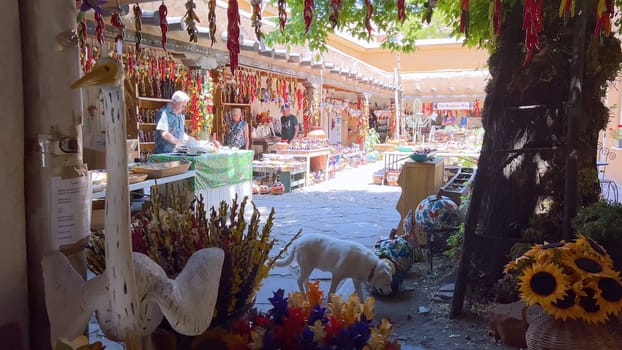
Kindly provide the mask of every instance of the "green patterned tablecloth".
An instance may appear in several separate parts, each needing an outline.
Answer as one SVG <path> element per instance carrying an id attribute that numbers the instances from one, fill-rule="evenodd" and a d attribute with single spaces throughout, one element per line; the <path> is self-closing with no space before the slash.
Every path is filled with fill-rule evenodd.
<path id="1" fill-rule="evenodd" d="M 153 162 L 164 162 L 185 159 L 192 162 L 190 169 L 196 171 L 194 183 L 195 185 L 195 190 L 202 190 L 220 187 L 226 185 L 239 183 L 252 180 L 252 176 L 253 168 L 252 163 L 254 155 L 254 151 L 250 150 L 239 150 L 237 151 L 220 151 L 217 153 L 207 153 L 196 156 L 192 156 L 176 154 L 151 154 L 148 159 Z"/>

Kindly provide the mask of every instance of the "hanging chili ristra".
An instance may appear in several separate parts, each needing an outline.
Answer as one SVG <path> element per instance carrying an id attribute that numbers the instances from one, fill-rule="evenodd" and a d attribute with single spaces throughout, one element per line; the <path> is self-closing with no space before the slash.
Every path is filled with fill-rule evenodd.
<path id="1" fill-rule="evenodd" d="M 469 34 L 469 0 L 461 0 L 461 4 L 460 6 L 461 10 L 460 27 L 460 32 L 464 33 L 467 38 Z"/>
<path id="2" fill-rule="evenodd" d="M 126 78 L 129 79 L 133 78 L 135 74 L 135 63 L 134 52 L 129 50 L 126 54 L 127 60 L 127 71 Z"/>
<path id="3" fill-rule="evenodd" d="M 494 6 L 492 19 L 493 31 L 495 35 L 496 36 L 500 36 L 501 32 L 503 17 L 502 7 L 501 0 L 493 0 L 495 1 L 491 3 L 491 6 Z"/>
<path id="4" fill-rule="evenodd" d="M 196 5 L 193 0 L 188 0 L 185 4 L 186 12 L 184 16 L 184 22 L 186 26 L 187 33 L 189 34 L 189 41 L 197 43 L 198 41 L 198 31 L 196 23 L 201 23 L 195 11 Z"/>
<path id="5" fill-rule="evenodd" d="M 83 19 L 77 23 L 77 32 L 80 50 L 83 51 L 86 45 L 87 29 L 84 19 Z"/>
<path id="6" fill-rule="evenodd" d="M 104 43 L 104 29 L 105 25 L 101 13 L 96 11 L 94 16 L 96 23 L 96 30 L 95 28 L 98 43 L 99 43 L 101 47 Z"/>
<path id="7" fill-rule="evenodd" d="M 614 10 L 613 4 L 612 0 L 599 0 L 596 10 L 596 18 L 597 18 L 594 31 L 594 36 L 602 39 L 604 36 L 608 36 L 611 32 L 611 25 L 610 16 L 613 16 Z"/>
<path id="8" fill-rule="evenodd" d="M 285 0 L 278 0 L 278 12 L 280 28 L 281 32 L 283 32 L 285 28 L 286 20 L 287 22 L 286 2 Z"/>
<path id="9" fill-rule="evenodd" d="M 373 12 L 373 7 L 370 0 L 365 0 L 366 15 L 365 16 L 365 25 L 367 29 L 368 33 L 368 36 L 371 36 L 372 28 L 371 23 Z"/>
<path id="10" fill-rule="evenodd" d="M 119 41 L 123 41 L 124 40 L 125 30 L 125 26 L 122 21 L 120 17 L 119 12 L 120 9 L 117 7 L 113 12 L 111 16 L 111 23 L 113 27 L 114 27 L 117 33 L 115 37 L 115 44 Z"/>
<path id="11" fill-rule="evenodd" d="M 140 52 L 141 49 L 140 46 L 142 38 L 142 11 L 138 3 L 136 3 L 133 7 L 134 20 L 136 35 L 135 33 L 136 39 L 136 44 L 135 42 L 136 52 Z"/>
<path id="12" fill-rule="evenodd" d="M 162 3 L 159 7 L 158 12 L 160 21 L 161 35 L 162 36 L 161 40 L 161 44 L 163 49 L 166 50 L 167 34 L 168 29 L 167 14 L 167 8 L 163 0 Z"/>
<path id="13" fill-rule="evenodd" d="M 329 21 L 331 22 L 333 29 L 337 26 L 339 25 L 339 13 L 341 10 L 342 4 L 342 0 L 331 0 L 329 5 L 331 13 L 329 17 Z"/>
<path id="14" fill-rule="evenodd" d="M 216 32 L 217 28 L 216 23 L 216 0 L 209 0 L 208 3 L 208 11 L 209 33 L 211 42 L 210 46 L 213 46 L 216 41 Z"/>
<path id="15" fill-rule="evenodd" d="M 404 22 L 406 18 L 405 5 L 405 0 L 397 0 L 397 13 L 398 19 L 400 22 Z"/>
<path id="16" fill-rule="evenodd" d="M 540 50 L 539 41 L 539 34 L 542 30 L 543 26 L 542 13 L 542 0 L 525 0 L 524 11 L 523 29 L 525 32 L 525 43 L 526 55 L 523 62 L 523 66 L 529 63 L 534 53 L 534 50 Z"/>
<path id="17" fill-rule="evenodd" d="M 561 0 L 559 10 L 559 17 L 561 17 L 565 15 L 570 16 L 574 16 L 574 5 L 573 0 Z"/>
<path id="18" fill-rule="evenodd" d="M 314 0 L 305 0 L 304 3 L 304 10 L 303 14 L 305 23 L 305 33 L 307 33 L 313 19 L 313 14 L 315 3 L 314 5 Z"/>
<path id="19" fill-rule="evenodd" d="M 233 74 L 238 65 L 238 57 L 240 50 L 239 42 L 240 28 L 239 29 L 240 22 L 240 18 L 239 13 L 238 4 L 237 0 L 229 0 L 227 12 L 228 16 L 228 26 L 227 47 L 229 51 L 230 63 L 230 69 Z"/>
<path id="20" fill-rule="evenodd" d="M 261 24 L 262 19 L 261 10 L 262 4 L 262 0 L 251 0 L 252 12 L 251 21 L 257 40 L 261 42 L 263 41 L 264 35 L 261 30 L 262 22 Z"/>

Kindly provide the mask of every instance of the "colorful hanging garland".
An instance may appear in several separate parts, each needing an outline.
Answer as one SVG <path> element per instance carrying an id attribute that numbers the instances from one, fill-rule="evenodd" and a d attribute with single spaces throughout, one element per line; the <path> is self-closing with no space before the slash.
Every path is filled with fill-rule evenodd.
<path id="1" fill-rule="evenodd" d="M 525 32 L 525 43 L 526 55 L 523 62 L 523 66 L 529 63 L 534 53 L 534 50 L 540 50 L 539 41 L 539 34 L 543 28 L 542 0 L 525 0 L 524 9 L 523 29 Z"/>
<path id="2" fill-rule="evenodd" d="M 184 22 L 186 26 L 186 30 L 189 36 L 189 41 L 196 43 L 198 42 L 198 31 L 196 23 L 201 23 L 195 11 L 196 5 L 193 0 L 188 0 L 185 4 L 186 12 L 184 16 Z"/>
<path id="3" fill-rule="evenodd" d="M 238 0 L 229 0 L 227 12 L 228 16 L 228 26 L 227 47 L 229 51 L 230 63 L 230 69 L 233 74 L 238 65 L 238 57 L 240 50 L 239 40 L 240 30 L 239 26 L 240 24 L 240 19 L 238 5 Z"/>
<path id="4" fill-rule="evenodd" d="M 308 31 L 310 26 L 313 19 L 313 14 L 315 3 L 314 5 L 314 0 L 304 0 L 304 10 L 303 14 L 305 23 L 305 35 Z"/>
<path id="5" fill-rule="evenodd" d="M 168 27 L 167 16 L 167 8 L 163 0 L 162 3 L 159 7 L 158 12 L 160 21 L 161 35 L 162 36 L 161 40 L 161 44 L 163 49 L 166 50 L 167 36 Z"/>
<path id="6" fill-rule="evenodd" d="M 183 88 L 188 94 L 191 97 L 186 110 L 190 123 L 190 134 L 200 138 L 201 134 L 207 137 L 212 129 L 212 125 L 214 117 L 213 110 L 213 85 L 210 76 L 203 72 L 199 71 L 188 74 Z"/>
<path id="7" fill-rule="evenodd" d="M 133 7 L 134 20 L 136 35 L 135 33 L 136 39 L 136 44 L 135 42 L 136 52 L 140 52 L 141 49 L 140 44 L 141 46 L 142 36 L 142 10 L 140 7 L 138 1 Z"/>
<path id="8" fill-rule="evenodd" d="M 283 32 L 285 28 L 285 25 L 287 21 L 286 1 L 284 0 L 278 0 L 278 12 L 280 28 L 281 32 Z"/>

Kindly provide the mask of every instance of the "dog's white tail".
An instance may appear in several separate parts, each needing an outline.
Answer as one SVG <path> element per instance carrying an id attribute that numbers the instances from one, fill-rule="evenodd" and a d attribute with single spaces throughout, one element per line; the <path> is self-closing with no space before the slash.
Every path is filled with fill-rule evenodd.
<path id="1" fill-rule="evenodd" d="M 294 259 L 297 245 L 295 244 L 290 247 L 290 249 L 288 255 L 279 259 L 275 261 L 275 266 L 282 267 L 289 265 L 293 260 Z"/>

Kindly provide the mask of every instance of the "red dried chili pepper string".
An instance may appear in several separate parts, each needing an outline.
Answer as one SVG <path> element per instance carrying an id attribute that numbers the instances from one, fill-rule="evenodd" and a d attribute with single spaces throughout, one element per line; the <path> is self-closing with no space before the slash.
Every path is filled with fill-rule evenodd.
<path id="1" fill-rule="evenodd" d="M 238 4 L 237 0 L 229 0 L 227 13 L 228 15 L 228 26 L 227 47 L 229 51 L 230 61 L 230 69 L 232 73 L 235 71 L 238 65 L 238 57 L 240 50 L 239 41 L 240 27 L 239 29 L 240 22 L 240 18 L 239 13 Z"/>
<path id="2" fill-rule="evenodd" d="M 542 0 L 525 0 L 524 13 L 523 28 L 525 32 L 525 47 L 527 52 L 523 62 L 523 66 L 529 63 L 534 53 L 534 49 L 539 51 L 539 34 L 542 30 L 543 26 L 542 13 Z"/>
<path id="3" fill-rule="evenodd" d="M 165 51 L 166 49 L 168 25 L 168 24 L 166 16 L 167 16 L 167 8 L 163 1 L 162 3 L 159 7 L 158 11 L 160 20 L 160 25 L 162 37 L 161 40 L 162 47 Z"/>
<path id="4" fill-rule="evenodd" d="M 330 4 L 329 6 L 331 11 L 331 15 L 329 16 L 329 20 L 331 23 L 333 28 L 334 28 L 339 25 L 339 13 L 341 10 L 342 5 L 342 1 L 340 0 L 331 0 Z M 404 1 L 402 0 L 397 0 L 400 1 Z"/>
<path id="5" fill-rule="evenodd" d="M 104 23 L 101 13 L 96 11 L 94 17 L 96 21 L 96 32 L 97 40 L 101 47 L 104 43 L 104 34 L 103 36 L 104 28 L 105 24 Z"/>
<path id="6" fill-rule="evenodd" d="M 286 20 L 287 22 L 286 2 L 285 0 L 278 0 L 278 12 L 279 18 L 280 30 L 283 32 L 285 28 Z"/>
<path id="7" fill-rule="evenodd" d="M 397 0 L 397 7 L 398 15 L 398 19 L 400 22 L 404 22 L 406 18 L 405 7 L 405 0 Z"/>
<path id="8" fill-rule="evenodd" d="M 305 33 L 307 33 L 312 22 L 313 18 L 313 14 L 315 3 L 314 5 L 314 0 L 305 0 L 304 3 L 304 10 L 303 14 L 305 23 Z"/>
<path id="9" fill-rule="evenodd" d="M 216 28 L 217 30 L 216 21 L 216 0 L 209 0 L 208 5 L 208 14 L 209 30 L 211 42 L 210 46 L 213 46 L 216 41 Z"/>
<path id="10" fill-rule="evenodd" d="M 116 29 L 117 33 L 115 37 L 115 43 L 119 41 L 124 39 L 125 31 L 125 26 L 121 20 L 119 13 L 116 11 L 112 14 L 111 18 L 111 22 L 112 26 Z"/>
<path id="11" fill-rule="evenodd" d="M 497 37 L 501 34 L 502 23 L 503 17 L 501 0 L 495 0 L 495 9 L 493 21 L 494 25 L 494 32 Z"/>
<path id="12" fill-rule="evenodd" d="M 461 9 L 460 28 L 460 32 L 464 33 L 467 38 L 469 34 L 469 0 L 461 0 Z"/>
<path id="13" fill-rule="evenodd" d="M 365 25 L 367 29 L 369 37 L 371 35 L 372 30 L 371 21 L 373 13 L 373 7 L 370 0 L 365 0 L 366 12 L 365 21 Z"/>

